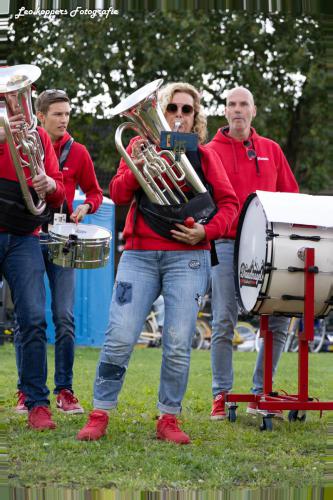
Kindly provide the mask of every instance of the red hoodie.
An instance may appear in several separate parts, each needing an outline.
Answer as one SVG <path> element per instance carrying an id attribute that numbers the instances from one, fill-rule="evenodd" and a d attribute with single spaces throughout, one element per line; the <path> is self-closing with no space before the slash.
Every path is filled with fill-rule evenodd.
<path id="1" fill-rule="evenodd" d="M 242 141 L 237 140 L 229 136 L 226 129 L 219 129 L 212 141 L 204 147 L 208 150 L 214 150 L 219 156 L 228 175 L 230 181 L 238 197 L 241 208 L 249 194 L 259 190 L 277 192 L 299 192 L 298 184 L 280 147 L 276 142 L 257 134 L 254 128 L 251 128 L 251 133 L 249 139 L 252 143 L 249 149 L 254 149 L 257 156 L 257 160 L 248 158 L 247 150 Z M 235 239 L 239 216 L 233 222 L 231 230 L 228 231 L 226 238 Z"/>
<path id="2" fill-rule="evenodd" d="M 45 199 L 50 206 L 55 208 L 60 206 L 63 202 L 65 197 L 65 190 L 64 188 L 62 174 L 59 170 L 58 162 L 50 139 L 47 133 L 41 128 L 37 126 L 37 130 L 40 136 L 44 150 L 44 163 L 45 173 L 56 181 L 56 189 L 52 194 L 48 194 Z M 0 178 L 18 181 L 15 169 L 7 142 L 3 144 L 0 144 Z M 24 170 L 27 180 L 28 186 L 32 185 L 31 178 L 31 173 L 29 168 L 25 166 Z M 8 230 L 4 228 L 0 228 L 0 232 L 7 232 Z M 33 234 L 38 234 L 40 228 L 37 228 Z"/>
<path id="3" fill-rule="evenodd" d="M 220 161 L 218 157 L 213 151 L 209 151 L 200 146 L 201 162 L 202 169 L 206 179 L 213 189 L 213 197 L 218 210 L 217 214 L 204 226 L 206 234 L 206 239 L 194 246 L 190 246 L 177 241 L 164 238 L 155 232 L 146 224 L 140 211 L 136 211 L 136 203 L 133 200 L 135 193 L 140 187 L 134 175 L 122 158 L 118 170 L 111 181 L 109 187 L 111 199 L 117 204 L 122 205 L 132 202 L 130 209 L 127 216 L 123 235 L 126 241 L 125 250 L 175 250 L 206 249 L 210 248 L 209 240 L 220 238 L 230 230 L 232 222 L 238 213 L 238 203 L 237 198 Z M 127 148 L 128 155 L 131 155 L 132 145 L 137 138 L 133 138 Z M 134 214 L 136 212 L 136 216 L 135 227 L 134 226 Z"/>
<path id="4" fill-rule="evenodd" d="M 78 184 L 86 196 L 84 203 L 88 203 L 92 206 L 88 213 L 94 213 L 99 207 L 103 200 L 103 193 L 97 180 L 92 160 L 86 148 L 75 140 L 72 145 L 62 170 L 68 207 L 71 215 L 73 211 L 73 202 L 75 194 L 75 189 Z M 59 159 L 64 146 L 71 136 L 66 132 L 62 138 L 56 141 L 53 145 L 57 158 Z"/>

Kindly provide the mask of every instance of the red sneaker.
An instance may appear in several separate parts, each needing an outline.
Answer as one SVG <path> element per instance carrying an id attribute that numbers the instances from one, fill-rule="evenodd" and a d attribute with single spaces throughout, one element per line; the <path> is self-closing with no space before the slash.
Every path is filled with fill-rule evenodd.
<path id="1" fill-rule="evenodd" d="M 16 394 L 17 394 L 17 404 L 15 408 L 15 412 L 20 414 L 24 414 L 28 413 L 28 409 L 26 405 L 25 406 L 26 396 L 22 391 L 18 390 Z"/>
<path id="2" fill-rule="evenodd" d="M 157 439 L 169 441 L 179 444 L 190 444 L 190 437 L 179 428 L 177 419 L 175 415 L 169 414 L 165 414 L 160 416 L 157 422 Z"/>
<path id="3" fill-rule="evenodd" d="M 56 405 L 58 410 L 63 412 L 67 414 L 81 414 L 85 412 L 79 403 L 78 400 L 70 390 L 66 389 L 62 389 L 59 393 L 56 398 Z"/>
<path id="4" fill-rule="evenodd" d="M 225 393 L 221 393 L 217 395 L 213 401 L 212 410 L 210 416 L 211 420 L 223 420 L 227 418 L 227 415 L 225 409 Z"/>
<path id="5" fill-rule="evenodd" d="M 49 408 L 45 406 L 35 406 L 28 414 L 28 426 L 33 429 L 42 431 L 48 429 L 55 429 L 57 425 L 53 422 L 51 413 Z"/>
<path id="6" fill-rule="evenodd" d="M 89 415 L 88 421 L 86 425 L 82 428 L 76 436 L 78 440 L 83 440 L 92 441 L 100 439 L 101 437 L 105 435 L 109 420 L 109 416 L 105 411 L 101 410 L 93 410 Z"/>
<path id="7" fill-rule="evenodd" d="M 256 415 L 264 415 L 268 413 L 272 415 L 275 418 L 284 419 L 283 411 L 278 409 L 267 411 L 269 410 L 264 410 L 258 409 L 258 406 L 256 402 L 249 402 L 246 411 L 247 414 Z"/>

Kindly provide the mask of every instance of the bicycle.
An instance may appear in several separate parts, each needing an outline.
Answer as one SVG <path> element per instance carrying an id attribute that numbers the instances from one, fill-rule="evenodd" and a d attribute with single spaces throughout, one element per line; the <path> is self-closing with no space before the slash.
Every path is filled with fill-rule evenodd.
<path id="1" fill-rule="evenodd" d="M 142 331 L 138 340 L 138 344 L 143 344 L 149 347 L 160 347 L 162 342 L 162 333 L 159 328 L 156 317 L 156 313 L 152 310 L 147 317 Z M 192 349 L 202 349 L 206 347 L 207 339 L 211 337 L 211 332 L 210 327 L 205 320 L 199 317 L 196 322 L 196 326 L 194 334 L 192 340 Z"/>
<path id="2" fill-rule="evenodd" d="M 145 344 L 149 347 L 160 347 L 162 340 L 162 334 L 159 329 L 156 317 L 156 313 L 152 310 L 147 317 L 144 325 L 143 330 L 140 335 L 138 342 L 140 344 Z"/>
<path id="3" fill-rule="evenodd" d="M 324 344 L 325 340 L 327 336 L 325 319 L 315 319 L 314 326 L 314 336 L 313 341 L 308 343 L 310 352 L 316 353 L 320 352 Z M 298 341 L 299 333 L 302 332 L 303 327 L 302 318 L 292 318 L 288 331 L 288 335 L 285 346 L 285 351 L 294 352 L 298 352 Z"/>

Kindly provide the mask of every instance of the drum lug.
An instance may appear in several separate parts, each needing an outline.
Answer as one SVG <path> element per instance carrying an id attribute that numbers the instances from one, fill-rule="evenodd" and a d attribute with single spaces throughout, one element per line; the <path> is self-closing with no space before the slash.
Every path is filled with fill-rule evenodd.
<path id="1" fill-rule="evenodd" d="M 321 237 L 319 236 L 308 236 L 302 235 L 292 234 L 288 237 L 292 240 L 301 240 L 316 241 L 320 241 L 321 239 Z"/>
<path id="2" fill-rule="evenodd" d="M 68 239 L 65 244 L 62 250 L 63 254 L 67 255 L 70 251 L 72 247 L 76 245 L 78 240 L 78 236 L 74 234 L 70 234 Z"/>
<path id="3" fill-rule="evenodd" d="M 282 294 L 281 299 L 287 301 L 295 300 L 300 301 L 304 301 L 304 296 L 299 296 L 287 295 L 283 295 Z"/>
<path id="4" fill-rule="evenodd" d="M 266 264 L 264 267 L 264 271 L 265 273 L 269 273 L 269 272 L 277 270 L 277 267 L 272 266 L 272 264 L 268 263 L 270 264 Z"/>
<path id="5" fill-rule="evenodd" d="M 266 229 L 267 239 L 273 239 L 274 237 L 278 237 L 281 236 L 277 233 L 274 233 L 271 229 Z"/>
<path id="6" fill-rule="evenodd" d="M 263 300 L 270 299 L 271 297 L 265 294 L 261 293 L 259 293 L 258 298 L 258 300 Z"/>
<path id="7" fill-rule="evenodd" d="M 304 272 L 304 268 L 301 268 L 293 266 L 288 266 L 287 270 L 289 271 L 287 272 Z"/>

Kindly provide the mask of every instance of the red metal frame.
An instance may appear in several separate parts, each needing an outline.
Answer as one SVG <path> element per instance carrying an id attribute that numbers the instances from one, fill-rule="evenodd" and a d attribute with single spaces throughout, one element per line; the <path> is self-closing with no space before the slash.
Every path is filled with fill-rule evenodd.
<path id="1" fill-rule="evenodd" d="M 329 410 L 333 410 L 333 401 L 319 401 L 309 397 L 308 392 L 308 379 L 309 375 L 308 364 L 309 355 L 308 344 L 314 337 L 314 317 L 315 277 L 315 252 L 314 248 L 304 248 L 304 330 L 299 336 L 298 365 L 298 394 L 276 393 L 272 391 L 272 369 L 273 347 L 273 335 L 268 326 L 268 315 L 260 315 L 260 334 L 263 338 L 264 346 L 264 372 L 263 389 L 264 393 L 261 395 L 247 394 L 226 394 L 226 402 L 230 403 L 245 402 L 256 402 L 259 410 L 269 413 L 275 410 L 316 410 L 320 411 Z"/>

